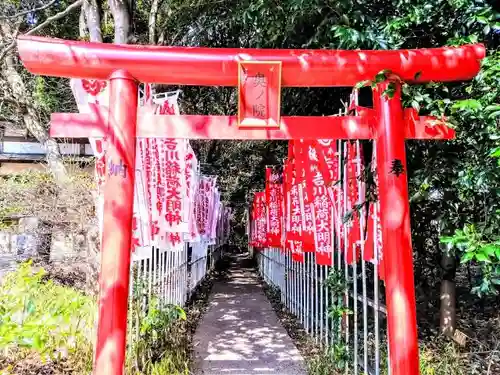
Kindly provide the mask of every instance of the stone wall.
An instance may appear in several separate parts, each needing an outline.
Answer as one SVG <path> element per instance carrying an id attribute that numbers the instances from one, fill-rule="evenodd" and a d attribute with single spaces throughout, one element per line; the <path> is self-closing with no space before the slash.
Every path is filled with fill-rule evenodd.
<path id="1" fill-rule="evenodd" d="M 87 263 L 94 273 L 97 271 L 99 257 L 98 244 L 98 227 L 90 224 L 83 229 L 81 233 L 72 233 L 68 234 L 65 229 L 57 228 L 48 228 L 36 218 L 23 218 L 19 220 L 19 224 L 16 232 L 10 231 L 0 231 L 0 277 L 6 272 L 15 269 L 17 263 L 31 259 L 38 259 L 45 263 L 57 264 L 64 263 Z"/>

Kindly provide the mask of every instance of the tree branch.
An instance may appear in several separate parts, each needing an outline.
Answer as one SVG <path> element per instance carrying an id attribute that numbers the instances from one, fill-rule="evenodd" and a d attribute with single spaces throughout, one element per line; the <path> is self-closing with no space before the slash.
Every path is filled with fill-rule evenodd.
<path id="1" fill-rule="evenodd" d="M 3 116 L 4 115 L 0 115 L 0 122 L 5 122 L 14 124 L 15 123 L 19 121 L 16 118 Z"/>
<path id="2" fill-rule="evenodd" d="M 64 10 L 50 17 L 49 17 L 43 22 L 37 26 L 26 33 L 26 35 L 31 35 L 47 26 L 54 21 L 58 20 L 62 18 L 63 18 L 74 10 L 82 6 L 83 4 L 83 0 L 79 0 L 69 6 Z"/>
<path id="3" fill-rule="evenodd" d="M 84 7 L 81 8 L 79 19 L 79 34 L 80 38 L 84 38 L 86 35 L 87 27 L 85 18 L 85 14 Z"/>
<path id="4" fill-rule="evenodd" d="M 8 44 L 0 53 L 0 62 L 3 61 L 7 54 L 15 47 L 16 43 L 16 39 L 19 33 L 20 23 L 17 23 L 16 26 L 15 30 L 13 34 L 11 43 Z M 4 37 L 7 35 L 3 35 Z"/>
<path id="5" fill-rule="evenodd" d="M 21 103 L 17 100 L 3 96 L 0 100 L 2 102 L 6 102 L 12 104 L 10 105 L 15 105 L 19 106 Z"/>
<path id="6" fill-rule="evenodd" d="M 54 21 L 58 20 L 65 17 L 68 14 L 74 10 L 82 6 L 84 0 L 79 0 L 69 6 L 64 10 L 48 18 L 43 22 L 39 25 L 27 32 L 26 35 L 31 35 L 47 26 Z M 20 24 L 18 23 L 15 31 L 12 38 L 12 42 L 7 45 L 0 53 L 0 61 L 2 61 L 9 52 L 15 47 L 16 43 L 16 39 L 19 32 L 19 28 Z"/>
<path id="7" fill-rule="evenodd" d="M 0 19 L 12 19 L 20 17 L 25 15 L 43 10 L 44 10 L 55 4 L 57 0 L 51 0 L 50 2 L 38 8 L 36 8 L 20 12 L 14 15 L 8 16 L 1 16 Z"/>
<path id="8" fill-rule="evenodd" d="M 329 21 L 333 19 L 333 17 L 330 12 L 330 14 L 327 14 L 325 17 L 316 28 L 316 33 L 301 47 L 306 48 L 307 48 L 316 40 L 323 30 L 323 28 Z"/>

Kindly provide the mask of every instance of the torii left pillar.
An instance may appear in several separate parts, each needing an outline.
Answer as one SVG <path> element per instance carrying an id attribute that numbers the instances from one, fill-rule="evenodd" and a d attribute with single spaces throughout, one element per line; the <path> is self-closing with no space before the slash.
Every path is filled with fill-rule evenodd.
<path id="1" fill-rule="evenodd" d="M 122 374 L 124 370 L 126 347 L 127 315 L 130 269 L 133 208 L 135 156 L 138 83 L 127 71 L 117 70 L 109 77 L 110 96 L 107 134 L 108 146 L 106 153 L 108 166 L 104 194 L 104 202 L 100 285 L 99 310 L 99 321 L 97 329 L 97 338 L 94 362 L 94 375 L 107 375 Z"/>

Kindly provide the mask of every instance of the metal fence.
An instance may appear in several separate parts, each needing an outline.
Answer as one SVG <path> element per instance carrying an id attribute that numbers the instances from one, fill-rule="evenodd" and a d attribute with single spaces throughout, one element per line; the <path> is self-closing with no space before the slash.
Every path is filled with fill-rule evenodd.
<path id="1" fill-rule="evenodd" d="M 292 261 L 291 253 L 271 248 L 256 252 L 260 275 L 266 283 L 279 289 L 281 301 L 291 313 L 295 315 L 308 333 L 315 339 L 316 343 L 328 350 L 332 357 L 339 365 L 338 371 L 345 369 L 349 374 L 365 374 L 372 375 L 389 374 L 387 347 L 386 310 L 383 300 L 384 288 L 377 275 L 377 268 L 370 263 L 362 260 L 360 264 L 348 265 L 340 254 L 336 253 L 331 267 L 316 265 L 315 253 L 306 253 L 304 263 Z"/>
<path id="2" fill-rule="evenodd" d="M 152 248 L 150 254 L 142 254 L 141 259 L 133 259 L 131 266 L 131 275 L 129 295 L 129 318 L 128 337 L 129 349 L 133 344 L 136 336 L 134 334 L 140 329 L 141 319 L 147 314 L 148 310 L 153 304 L 160 308 L 170 306 L 175 306 L 183 308 L 192 296 L 196 289 L 214 267 L 222 255 L 222 245 L 209 245 L 206 254 L 196 254 L 187 242 L 179 250 Z"/>

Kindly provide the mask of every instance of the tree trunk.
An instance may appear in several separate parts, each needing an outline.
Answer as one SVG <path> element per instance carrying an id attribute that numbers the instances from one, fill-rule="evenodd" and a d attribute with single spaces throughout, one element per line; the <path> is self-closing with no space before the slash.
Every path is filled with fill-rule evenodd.
<path id="1" fill-rule="evenodd" d="M 101 4 L 96 0 L 85 0 L 83 7 L 83 13 L 85 14 L 85 18 L 88 31 L 89 31 L 90 41 L 95 42 L 102 42 L 101 19 Z"/>
<path id="2" fill-rule="evenodd" d="M 85 225 L 84 230 L 87 252 L 87 261 L 86 284 L 93 292 L 97 293 L 98 289 L 98 279 L 100 260 L 100 241 L 99 220 L 96 224 Z M 101 17 L 102 7 L 101 0 L 85 0 L 82 9 L 82 14 L 84 17 L 83 27 L 80 27 L 80 36 L 85 37 L 86 31 L 88 31 L 90 41 L 102 43 Z M 95 207 L 99 206 L 99 199 L 96 189 L 92 193 Z"/>
<path id="3" fill-rule="evenodd" d="M 156 32 L 157 31 L 156 26 L 157 15 L 160 3 L 160 0 L 152 0 L 150 13 L 149 14 L 149 26 L 148 24 L 149 32 L 149 43 L 152 45 L 156 44 L 157 41 Z"/>
<path id="4" fill-rule="evenodd" d="M 211 164 L 217 159 L 218 151 L 217 153 L 218 145 L 218 141 L 216 140 L 212 140 L 211 139 L 209 148 L 207 152 L 206 161 L 207 164 Z"/>
<path id="5" fill-rule="evenodd" d="M 85 12 L 83 7 L 81 8 L 79 19 L 79 34 L 81 38 L 84 38 L 86 36 L 87 32 L 86 32 L 87 30 L 85 16 Z"/>
<path id="6" fill-rule="evenodd" d="M 442 278 L 440 294 L 440 329 L 441 333 L 452 338 L 456 327 L 456 287 L 455 283 L 456 267 L 457 264 L 455 256 L 451 249 L 447 249 L 442 255 L 441 262 L 441 266 L 443 274 Z"/>
<path id="7" fill-rule="evenodd" d="M 124 0 L 109 0 L 109 4 L 114 20 L 115 30 L 114 43 L 119 44 L 127 44 L 129 40 L 130 32 L 131 19 L 130 14 L 130 10 L 128 1 Z"/>

